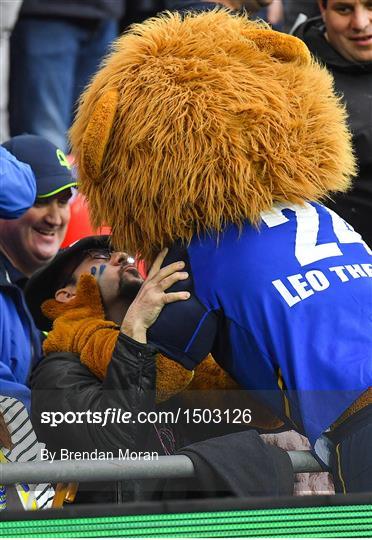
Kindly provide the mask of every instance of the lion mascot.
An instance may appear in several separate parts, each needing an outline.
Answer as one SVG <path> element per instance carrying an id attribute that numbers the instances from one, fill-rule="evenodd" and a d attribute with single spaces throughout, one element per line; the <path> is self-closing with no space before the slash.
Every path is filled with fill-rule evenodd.
<path id="1" fill-rule="evenodd" d="M 345 461 L 361 443 L 357 438 L 346 448 L 338 430 L 349 424 L 348 437 L 360 435 L 360 415 L 370 435 L 364 437 L 365 454 L 372 456 L 372 406 L 371 253 L 359 234 L 324 205 L 333 192 L 346 191 L 356 170 L 344 110 L 333 90 L 331 75 L 312 59 L 306 46 L 299 39 L 273 31 L 264 23 L 251 21 L 245 16 L 217 10 L 198 14 L 165 14 L 134 26 L 114 43 L 114 49 L 83 94 L 70 137 L 80 177 L 80 188 L 88 200 L 94 226 L 110 225 L 115 248 L 138 253 L 150 264 L 159 249 L 170 247 L 164 264 L 183 259 L 186 263 L 191 299 L 166 306 L 149 335 L 162 353 L 192 371 L 210 351 L 219 364 L 243 387 L 250 390 L 291 427 L 306 435 L 320 455 L 325 432 L 333 456 Z M 345 489 L 354 489 L 344 477 Z"/>

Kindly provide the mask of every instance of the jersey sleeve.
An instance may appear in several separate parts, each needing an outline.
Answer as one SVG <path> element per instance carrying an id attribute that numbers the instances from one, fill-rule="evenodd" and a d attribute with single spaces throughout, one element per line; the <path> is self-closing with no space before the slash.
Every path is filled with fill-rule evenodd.
<path id="1" fill-rule="evenodd" d="M 180 281 L 170 288 L 167 292 L 174 292 L 187 290 L 191 295 L 189 300 L 176 302 L 166 305 L 155 323 L 148 332 L 148 339 L 163 354 L 181 364 L 186 368 L 192 370 L 203 360 L 212 349 L 216 335 L 218 322 L 218 315 L 215 311 L 207 309 L 200 301 L 195 294 L 192 270 L 186 248 L 176 244 L 168 254 L 162 266 L 181 260 L 185 261 L 185 270 L 189 275 L 189 279 Z"/>

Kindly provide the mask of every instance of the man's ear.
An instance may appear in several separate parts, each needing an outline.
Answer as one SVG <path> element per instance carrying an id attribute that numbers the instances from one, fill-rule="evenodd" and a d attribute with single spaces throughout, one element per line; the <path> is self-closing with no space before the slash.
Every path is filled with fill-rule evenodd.
<path id="1" fill-rule="evenodd" d="M 76 291 L 75 287 L 69 286 L 65 287 L 58 290 L 57 290 L 55 294 L 55 300 L 58 302 L 63 303 L 67 303 L 71 301 L 76 295 Z"/>

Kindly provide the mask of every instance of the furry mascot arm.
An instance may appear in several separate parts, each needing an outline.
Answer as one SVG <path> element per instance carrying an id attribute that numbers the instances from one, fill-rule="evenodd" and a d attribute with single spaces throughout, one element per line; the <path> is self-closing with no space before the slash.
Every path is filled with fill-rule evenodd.
<path id="1" fill-rule="evenodd" d="M 44 314 L 54 322 L 52 330 L 43 344 L 44 354 L 67 351 L 79 355 L 80 361 L 84 364 L 101 380 L 105 377 L 120 330 L 114 322 L 105 320 L 104 312 L 98 287 L 95 278 L 88 274 L 83 274 L 78 283 L 76 297 L 68 303 L 60 303 L 53 299 L 44 302 L 42 309 Z M 193 378 L 193 372 L 187 370 L 175 362 L 160 354 L 157 357 L 157 386 L 156 390 L 157 402 L 162 402 L 179 393 L 189 385 Z M 238 387 L 236 383 L 219 367 L 209 355 L 202 364 L 191 389 L 196 390 L 205 388 L 208 376 L 212 376 L 207 386 L 226 389 Z"/>

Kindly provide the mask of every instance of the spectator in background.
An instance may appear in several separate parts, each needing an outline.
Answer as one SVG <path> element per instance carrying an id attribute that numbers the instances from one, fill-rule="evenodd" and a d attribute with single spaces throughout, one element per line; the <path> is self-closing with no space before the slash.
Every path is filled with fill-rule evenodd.
<path id="1" fill-rule="evenodd" d="M 256 18 L 261 18 L 268 22 L 272 27 L 274 29 L 278 31 L 282 31 L 284 14 L 283 9 L 283 4 L 282 0 L 272 0 L 271 4 L 266 7 L 259 10 L 256 14 Z"/>
<path id="2" fill-rule="evenodd" d="M 112 40 L 116 38 L 118 33 L 118 21 L 124 12 L 125 0 L 47 0 L 24 0 L 19 16 L 11 37 L 10 48 L 10 83 L 9 120 L 11 137 L 27 132 L 42 136 L 63 150 L 67 151 L 66 133 L 70 126 L 76 101 L 106 53 Z"/>
<path id="3" fill-rule="evenodd" d="M 27 385 L 31 367 L 37 363 L 41 354 L 41 337 L 34 324 L 25 303 L 23 289 L 26 282 L 33 272 L 46 264 L 56 255 L 63 240 L 70 216 L 69 201 L 72 186 L 76 186 L 76 182 L 72 179 L 70 168 L 63 152 L 47 141 L 40 137 L 32 135 L 23 135 L 4 142 L 4 147 L 16 158 L 25 163 L 29 164 L 36 180 L 36 199 L 32 206 L 18 219 L 0 219 L 0 385 L 2 394 L 17 398 L 29 408 L 30 392 Z M 4 179 L 4 198 L 8 192 L 12 207 L 16 207 L 15 196 L 19 194 L 19 207 L 25 205 L 23 191 L 12 192 L 12 183 L 7 184 L 7 178 Z"/>
<path id="4" fill-rule="evenodd" d="M 301 25 L 295 32 L 307 45 L 312 53 L 330 70 L 334 78 L 336 90 L 345 103 L 349 117 L 349 125 L 352 133 L 354 150 L 357 157 L 359 171 L 353 187 L 348 193 L 336 196 L 333 201 L 326 204 L 338 213 L 360 233 L 365 240 L 372 248 L 372 114 L 372 0 L 345 0 L 341 3 L 337 0 L 318 0 L 322 16 Z"/>
<path id="5" fill-rule="evenodd" d="M 7 111 L 8 93 L 9 50 L 9 42 L 10 34 L 18 16 L 18 12 L 22 4 L 22 0 L 15 0 L 7 1 L 2 0 L 1 5 L 0 28 L 0 64 L 1 68 L 0 73 L 0 142 L 1 142 L 8 138 L 8 115 Z"/>

